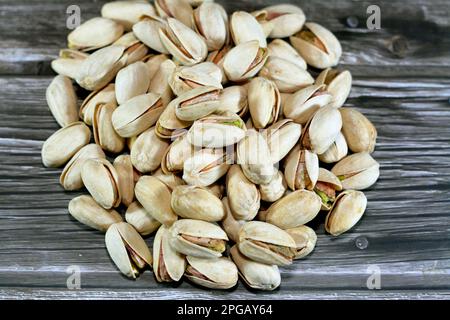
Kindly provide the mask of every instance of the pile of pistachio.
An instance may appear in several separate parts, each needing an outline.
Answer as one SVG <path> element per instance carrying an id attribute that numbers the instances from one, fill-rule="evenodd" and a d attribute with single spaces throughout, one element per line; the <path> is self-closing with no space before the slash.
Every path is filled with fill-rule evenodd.
<path id="1" fill-rule="evenodd" d="M 179 281 L 183 276 L 199 286 L 222 289 L 235 287 L 239 275 L 250 288 L 273 290 L 281 284 L 278 266 L 285 266 L 312 253 L 317 238 L 313 229 L 305 225 L 320 215 L 325 218 L 325 230 L 335 237 L 346 232 L 358 222 L 366 209 L 367 199 L 361 191 L 373 185 L 379 177 L 379 165 L 371 156 L 376 143 L 377 131 L 371 122 L 357 110 L 342 106 L 350 93 L 352 78 L 350 72 L 336 69 L 342 51 L 340 43 L 330 31 L 317 23 L 307 22 L 301 8 L 288 4 L 274 5 L 252 13 L 238 11 L 228 15 L 222 6 L 211 1 L 155 0 L 154 4 L 143 1 L 121 1 L 106 3 L 101 10 L 101 16 L 86 21 L 68 34 L 68 49 L 61 50 L 60 57 L 52 62 L 53 69 L 58 73 L 45 92 L 49 108 L 61 128 L 48 138 L 42 148 L 42 161 L 46 167 L 64 167 L 59 181 L 65 190 L 85 189 L 90 193 L 71 199 L 68 208 L 70 214 L 83 224 L 106 233 L 105 239 L 107 251 L 119 270 L 128 277 L 135 278 L 146 269 L 152 270 L 158 282 Z M 75 85 L 91 91 L 79 108 Z M 143 238 L 156 232 L 151 251 Z"/>

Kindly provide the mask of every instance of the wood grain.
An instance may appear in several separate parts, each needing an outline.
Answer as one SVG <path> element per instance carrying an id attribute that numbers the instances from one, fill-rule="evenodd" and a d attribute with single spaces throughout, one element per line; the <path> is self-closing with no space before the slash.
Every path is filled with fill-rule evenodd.
<path id="1" fill-rule="evenodd" d="M 421 299 L 450 298 L 450 218 L 449 214 L 450 150 L 450 64 L 448 31 L 449 23 L 446 13 L 450 7 L 446 1 L 410 1 L 407 5 L 400 1 L 379 1 L 382 12 L 382 30 L 370 33 L 365 27 L 365 9 L 371 2 L 338 0 L 324 2 L 298 1 L 309 18 L 328 26 L 342 40 L 344 53 L 341 64 L 354 74 L 354 87 L 346 105 L 359 109 L 377 126 L 379 136 L 374 157 L 381 163 L 381 176 L 377 184 L 366 192 L 369 202 L 365 216 L 353 230 L 335 239 L 323 233 L 323 216 L 310 223 L 318 231 L 318 243 L 315 251 L 307 258 L 282 269 L 282 287 L 272 293 L 254 292 L 240 283 L 237 288 L 227 291 L 209 291 L 197 288 L 186 282 L 176 286 L 158 284 L 149 271 L 136 281 L 130 281 L 121 276 L 110 260 L 104 246 L 104 236 L 79 224 L 67 212 L 68 201 L 79 193 L 63 191 L 58 182 L 61 169 L 46 169 L 41 164 L 40 149 L 44 140 L 58 128 L 45 103 L 45 89 L 53 77 L 49 64 L 66 41 L 65 9 L 71 1 L 0 1 L 0 13 L 12 19 L 0 19 L 0 298 L 66 298 L 219 299 L 284 299 L 387 298 L 391 299 L 412 298 Z M 396 57 L 388 48 L 387 43 L 398 34 L 408 40 L 408 52 L 403 59 Z M 81 268 L 81 290 L 68 290 L 66 268 L 74 264 Z M 372 265 L 379 266 L 381 273 L 381 290 L 367 290 L 366 283 Z M 274 1 L 219 1 L 229 9 L 261 7 Z M 82 9 L 82 20 L 98 14 L 102 1 L 94 2 L 83 0 L 77 2 Z M 352 30 L 344 25 L 345 18 L 350 15 L 358 17 L 361 26 Z M 369 242 L 367 248 L 359 249 L 356 244 L 360 240 Z"/>

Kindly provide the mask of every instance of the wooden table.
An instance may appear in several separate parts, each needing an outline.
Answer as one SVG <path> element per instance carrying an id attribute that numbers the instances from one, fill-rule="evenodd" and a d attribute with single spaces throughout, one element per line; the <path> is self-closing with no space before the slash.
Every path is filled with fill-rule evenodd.
<path id="1" fill-rule="evenodd" d="M 50 68 L 50 62 L 66 44 L 66 7 L 74 1 L 28 0 L 0 0 L 0 298 L 89 298 L 174 299 L 197 298 L 249 299 L 374 298 L 450 298 L 450 193 L 450 20 L 448 16 L 450 6 L 447 0 L 377 1 L 294 1 L 302 7 L 309 20 L 317 21 L 335 32 L 343 47 L 341 66 L 350 70 L 354 78 L 352 93 L 347 105 L 361 110 L 376 125 L 379 135 L 375 157 L 381 164 L 381 175 L 377 184 L 366 192 L 369 202 L 365 216 L 353 230 L 337 238 L 323 234 L 323 224 L 317 223 L 318 240 L 316 250 L 307 258 L 282 269 L 282 287 L 271 293 L 250 291 L 241 284 L 231 291 L 209 291 L 197 288 L 185 282 L 178 286 L 157 284 L 151 272 L 147 272 L 136 281 L 126 280 L 116 269 L 105 250 L 103 234 L 91 231 L 70 217 L 67 210 L 68 201 L 79 193 L 66 192 L 57 184 L 61 169 L 47 169 L 41 165 L 40 151 L 43 141 L 58 128 L 46 105 L 45 90 L 54 75 Z M 367 30 L 366 25 L 366 7 L 376 3 L 381 9 L 381 30 Z M 99 14 L 103 1 L 76 0 L 81 9 L 82 21 Z M 272 1 L 220 1 L 229 10 L 239 8 L 250 10 L 276 2 Z M 69 290 L 66 285 L 68 267 L 73 265 L 81 268 L 81 290 Z M 369 290 L 366 284 L 369 277 L 378 271 L 381 277 L 381 290 Z M 352 28 L 347 25 L 347 17 L 357 18 L 359 26 Z"/>

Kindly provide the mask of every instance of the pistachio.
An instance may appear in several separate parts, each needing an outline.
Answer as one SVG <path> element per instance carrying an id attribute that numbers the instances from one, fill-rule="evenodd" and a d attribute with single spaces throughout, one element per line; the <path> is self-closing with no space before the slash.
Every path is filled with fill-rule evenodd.
<path id="1" fill-rule="evenodd" d="M 212 289 L 228 289 L 233 287 L 237 284 L 238 278 L 238 271 L 236 266 L 230 259 L 223 257 L 213 259 L 209 259 L 187 256 L 187 267 L 185 273 L 186 278 L 187 278 L 194 283 L 201 286 Z"/>
<path id="2" fill-rule="evenodd" d="M 305 257 L 311 253 L 314 249 L 317 241 L 317 236 L 313 229 L 307 226 L 304 225 L 293 228 L 285 230 L 294 240 L 296 244 L 296 254 L 294 259 L 300 259 Z"/>
<path id="3" fill-rule="evenodd" d="M 366 189 L 373 185 L 378 180 L 379 174 L 379 163 L 371 157 L 369 153 L 362 152 L 350 155 L 344 158 L 333 167 L 331 171 L 338 177 L 342 184 L 343 189 L 350 189 L 361 190 Z"/>
<path id="4" fill-rule="evenodd" d="M 95 142 L 103 148 L 106 151 L 113 153 L 118 153 L 122 151 L 125 146 L 125 142 L 124 138 L 118 135 L 113 126 L 112 121 L 112 116 L 117 106 L 113 103 L 102 104 L 101 103 L 96 105 L 94 109 L 93 122 L 93 130 Z"/>
<path id="5" fill-rule="evenodd" d="M 205 2 L 195 9 L 192 16 L 192 24 L 196 32 L 205 38 L 208 49 L 209 51 L 220 50 L 228 40 L 228 17 L 224 8 L 219 4 L 211 2 Z"/>
<path id="6" fill-rule="evenodd" d="M 207 116 L 216 111 L 220 104 L 220 96 L 221 90 L 213 86 L 205 86 L 203 87 L 198 87 L 186 92 L 179 96 L 175 105 L 175 111 L 176 115 L 180 120 L 187 121 L 194 121 L 201 118 Z"/>
<path id="7" fill-rule="evenodd" d="M 225 186 L 223 185 L 218 181 L 208 186 L 204 187 L 205 188 L 214 195 L 221 200 L 223 198 L 225 190 Z"/>
<path id="8" fill-rule="evenodd" d="M 235 44 L 238 45 L 254 40 L 258 41 L 260 47 L 265 48 L 267 47 L 266 37 L 264 33 L 263 29 L 256 19 L 250 14 L 246 12 L 242 11 L 236 11 L 231 15 L 230 22 L 230 32 L 232 37 Z"/>
<path id="9" fill-rule="evenodd" d="M 150 83 L 159 70 L 161 64 L 167 60 L 169 60 L 168 56 L 164 54 L 150 54 L 143 58 L 142 61 L 146 64 L 148 71 L 149 75 Z"/>
<path id="10" fill-rule="evenodd" d="M 281 198 L 284 194 L 287 188 L 286 181 L 281 171 L 278 171 L 270 181 L 266 184 L 261 184 L 258 186 L 261 197 L 261 200 L 268 202 L 274 202 Z"/>
<path id="11" fill-rule="evenodd" d="M 156 94 L 161 95 L 163 106 L 166 107 L 172 99 L 173 95 L 172 91 L 169 84 L 169 79 L 174 71 L 176 67 L 175 63 L 171 60 L 164 60 L 160 65 L 158 70 L 152 78 L 149 87 L 148 91 Z"/>
<path id="12" fill-rule="evenodd" d="M 306 70 L 307 68 L 306 62 L 304 60 L 292 46 L 287 42 L 283 40 L 279 39 L 274 39 L 268 46 L 269 56 L 277 57 L 288 61 L 294 64 L 300 68 Z"/>
<path id="13" fill-rule="evenodd" d="M 284 119 L 278 121 L 265 130 L 263 134 L 267 141 L 268 146 L 270 151 L 272 163 L 276 163 L 283 159 L 295 145 L 298 141 L 300 137 L 301 133 L 301 125 L 298 124 L 289 119 Z"/>
<path id="14" fill-rule="evenodd" d="M 257 21 L 260 25 L 266 38 L 269 37 L 269 36 L 272 31 L 273 27 L 274 27 L 272 22 L 267 19 L 268 13 L 267 15 L 267 11 L 263 10 L 258 10 L 251 13 L 251 14 Z"/>
<path id="15" fill-rule="evenodd" d="M 55 119 L 60 126 L 63 127 L 71 123 L 78 121 L 77 99 L 72 82 L 68 77 L 61 75 L 57 75 L 52 81 L 48 87 L 46 91 L 46 97 L 47 103 L 52 114 Z"/>
<path id="16" fill-rule="evenodd" d="M 80 108 L 79 112 L 79 116 L 87 125 L 92 125 L 93 121 L 95 105 L 100 104 L 108 104 L 110 103 L 115 104 L 117 103 L 115 95 L 115 84 L 112 83 L 107 85 L 107 86 L 96 91 L 91 92 L 84 100 Z"/>
<path id="17" fill-rule="evenodd" d="M 161 139 L 156 135 L 155 131 L 155 127 L 151 127 L 139 135 L 132 147 L 130 153 L 132 162 L 134 167 L 141 172 L 144 173 L 150 172 L 156 170 L 160 165 L 165 152 L 169 145 L 167 142 Z"/>
<path id="18" fill-rule="evenodd" d="M 241 228 L 247 221 L 243 220 L 236 220 L 233 215 L 230 208 L 228 199 L 229 198 L 225 197 L 221 200 L 224 206 L 225 212 L 225 218 L 222 220 L 221 225 L 224 230 L 226 233 L 229 239 L 236 243 L 238 242 L 239 238 L 239 232 Z"/>
<path id="19" fill-rule="evenodd" d="M 255 77 L 250 82 L 248 89 L 248 99 L 249 109 L 252 119 L 253 124 L 255 128 L 264 128 L 276 122 L 278 118 L 280 107 L 280 92 L 273 82 L 261 77 Z"/>
<path id="20" fill-rule="evenodd" d="M 69 49 L 62 49 L 59 54 L 59 58 L 52 60 L 51 64 L 51 68 L 57 73 L 61 75 L 66 76 L 72 79 L 76 79 L 83 61 L 89 56 L 89 54 L 75 50 Z"/>
<path id="21" fill-rule="evenodd" d="M 191 126 L 192 122 L 179 120 L 176 114 L 175 110 L 176 108 L 176 104 L 180 101 L 176 98 L 169 103 L 160 116 L 156 124 L 156 133 L 160 138 L 167 139 L 174 139 L 186 133 L 185 129 Z"/>
<path id="22" fill-rule="evenodd" d="M 186 184 L 184 180 L 178 176 L 173 173 L 169 173 L 165 174 L 159 167 L 159 169 L 154 172 L 153 172 L 152 176 L 156 178 L 162 182 L 168 187 L 170 191 L 173 191 L 177 186 L 184 185 Z"/>
<path id="23" fill-rule="evenodd" d="M 365 152 L 372 153 L 375 147 L 377 135 L 377 131 L 374 125 L 360 112 L 355 109 L 351 108 L 341 108 L 340 111 L 342 118 L 342 132 L 344 136 L 348 146 L 350 150 L 356 153 L 361 152 Z"/>
<path id="24" fill-rule="evenodd" d="M 232 45 L 224 45 L 223 47 L 218 50 L 211 51 L 208 55 L 206 61 L 211 62 L 215 64 L 220 68 L 222 75 L 222 82 L 223 84 L 227 82 L 228 81 L 227 77 L 223 68 L 223 63 L 225 55 L 229 52 L 232 47 L 230 46 Z"/>
<path id="25" fill-rule="evenodd" d="M 127 60 L 126 64 L 127 66 L 139 61 L 140 61 L 146 57 L 149 50 L 147 46 L 142 42 L 138 39 L 136 37 L 133 32 L 128 32 L 121 37 L 113 43 L 113 45 L 120 46 L 125 46 L 125 52 Z"/>
<path id="26" fill-rule="evenodd" d="M 134 200 L 128 207 L 125 214 L 125 218 L 126 222 L 133 226 L 142 236 L 146 236 L 151 234 L 157 230 L 161 225 L 161 223 L 150 215 L 140 203 Z"/>
<path id="27" fill-rule="evenodd" d="M 120 191 L 121 196 L 121 200 L 124 205 L 128 207 L 132 203 L 134 199 L 134 170 L 133 166 L 131 162 L 131 157 L 128 155 L 120 155 L 114 160 L 113 165 L 116 170 L 118 177 L 118 187 Z"/>
<path id="28" fill-rule="evenodd" d="M 288 37 L 292 35 L 301 30 L 306 19 L 304 14 L 302 10 L 297 6 L 289 4 L 280 4 L 274 5 L 262 9 L 267 12 L 266 21 L 270 22 L 272 26 L 271 31 L 269 35 L 270 38 L 283 38 Z"/>
<path id="29" fill-rule="evenodd" d="M 348 190 L 341 193 L 336 199 L 325 220 L 325 227 L 326 231 L 335 236 L 342 234 L 352 228 L 361 218 L 367 206 L 367 200 L 363 192 L 351 190 Z"/>
<path id="30" fill-rule="evenodd" d="M 348 149 L 346 141 L 344 136 L 340 131 L 339 133 L 336 138 L 336 139 L 328 149 L 323 153 L 319 155 L 320 162 L 321 161 L 327 163 L 332 163 L 340 161 L 343 158 L 347 155 L 348 151 Z"/>
<path id="31" fill-rule="evenodd" d="M 220 257 L 226 248 L 226 242 L 228 238 L 224 231 L 218 226 L 212 223 L 199 220 L 187 219 L 183 219 L 174 222 L 169 230 L 169 240 L 172 247 L 177 251 L 183 254 L 190 256 L 202 258 L 213 258 Z"/>
<path id="32" fill-rule="evenodd" d="M 111 258 L 122 273 L 128 277 L 132 278 L 136 278 L 143 270 L 149 266 L 152 266 L 152 256 L 150 251 L 145 242 L 136 230 L 130 225 L 124 222 L 120 222 L 110 226 L 106 232 L 105 239 L 106 247 Z"/>
<path id="33" fill-rule="evenodd" d="M 305 189 L 313 190 L 318 178 L 319 172 L 319 163 L 317 155 L 307 150 L 303 150 L 297 145 L 289 154 L 286 159 L 285 164 L 285 175 L 287 184 L 291 190 Z"/>
<path id="34" fill-rule="evenodd" d="M 247 89 L 245 86 L 241 86 L 235 85 L 236 86 L 231 86 L 223 89 L 222 93 L 220 96 L 220 106 L 215 112 L 221 114 L 229 112 L 238 114 L 241 117 L 245 116 L 248 109 Z"/>
<path id="35" fill-rule="evenodd" d="M 242 164 L 241 167 L 244 174 L 247 178 L 249 180 L 255 184 L 259 185 L 262 184 L 268 184 L 273 179 L 275 174 L 276 174 L 276 170 L 273 165 L 265 164 Z"/>
<path id="36" fill-rule="evenodd" d="M 47 167 L 59 167 L 66 163 L 74 154 L 89 142 L 91 135 L 89 128 L 83 122 L 74 122 L 60 129 L 51 135 L 43 144 L 41 154 L 43 164 Z"/>
<path id="37" fill-rule="evenodd" d="M 119 71 L 116 77 L 115 84 L 115 90 L 117 102 L 121 105 L 132 98 L 146 93 L 149 86 L 150 80 L 147 66 L 143 61 L 139 61 L 134 63 L 127 66 Z"/>
<path id="38" fill-rule="evenodd" d="M 154 15 L 156 14 L 155 10 L 151 4 L 146 2 L 140 1 L 112 1 L 114 2 L 109 2 L 103 5 L 101 9 L 101 15 L 106 18 L 111 19 L 123 25 L 126 30 L 131 30 L 132 26 L 139 21 L 139 18 L 143 15 Z"/>
<path id="39" fill-rule="evenodd" d="M 69 203 L 68 209 L 70 214 L 77 220 L 82 223 L 94 229 L 104 232 L 113 224 L 123 221 L 119 213 L 112 209 L 107 210 L 100 206 L 92 197 L 86 195 L 82 195 L 72 199 Z"/>
<path id="40" fill-rule="evenodd" d="M 132 28 L 134 35 L 147 46 L 152 49 L 160 53 L 166 54 L 169 53 L 163 44 L 159 36 L 159 30 L 164 28 L 166 25 L 166 21 L 156 16 L 149 14 L 145 14 L 140 17 L 140 21 L 134 24 Z"/>
<path id="41" fill-rule="evenodd" d="M 346 70 L 345 71 L 341 71 L 334 69 L 327 68 L 320 73 L 315 82 L 315 83 L 319 85 L 323 84 L 326 85 L 326 91 L 332 95 L 332 99 L 330 104 L 337 108 L 342 106 L 349 95 L 351 89 L 352 81 L 352 77 L 350 72 Z"/>
<path id="42" fill-rule="evenodd" d="M 193 13 L 193 10 L 188 1 L 182 0 L 155 0 L 155 6 L 158 13 L 160 17 L 165 18 L 171 18 L 169 17 L 175 18 L 180 21 L 191 29 L 192 25 L 191 17 Z"/>
<path id="43" fill-rule="evenodd" d="M 186 133 L 185 135 L 180 136 L 173 141 L 167 149 L 163 157 L 161 164 L 161 168 L 164 173 L 183 171 L 184 161 L 189 157 L 192 156 L 195 150 L 194 146 L 188 141 Z"/>
<path id="44" fill-rule="evenodd" d="M 323 168 L 319 168 L 319 176 L 316 184 L 314 190 L 320 197 L 322 201 L 322 210 L 329 210 L 334 202 L 336 198 L 336 191 L 342 191 L 342 185 L 339 179 L 331 172 Z"/>

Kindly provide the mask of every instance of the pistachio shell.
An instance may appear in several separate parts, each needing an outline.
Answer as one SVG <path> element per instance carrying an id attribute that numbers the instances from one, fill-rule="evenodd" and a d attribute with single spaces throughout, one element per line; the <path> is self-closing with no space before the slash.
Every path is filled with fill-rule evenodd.
<path id="1" fill-rule="evenodd" d="M 317 84 L 325 84 L 327 92 L 329 92 L 332 96 L 332 100 L 330 104 L 337 108 L 342 106 L 349 95 L 350 91 L 351 91 L 352 79 L 351 73 L 347 70 L 343 71 L 339 71 L 334 69 L 327 68 L 319 74 L 315 82 Z"/>
<path id="2" fill-rule="evenodd" d="M 103 148 L 106 151 L 113 153 L 118 153 L 122 151 L 125 146 L 125 142 L 124 138 L 118 135 L 113 126 L 112 121 L 112 116 L 117 106 L 113 103 L 108 103 L 106 104 L 97 104 L 94 109 L 93 120 L 93 130 L 95 142 Z"/>
<path id="3" fill-rule="evenodd" d="M 219 149 L 202 149 L 194 153 L 194 155 L 185 160 L 183 170 L 183 178 L 188 184 L 198 186 L 209 186 L 226 174 L 230 166 L 226 161 L 225 157 L 226 155 Z"/>
<path id="4" fill-rule="evenodd" d="M 71 123 L 78 121 L 78 116 L 77 99 L 72 82 L 68 77 L 61 75 L 57 75 L 52 81 L 48 87 L 46 91 L 46 97 L 47 103 L 52 114 L 55 119 L 61 127 L 63 127 Z"/>
<path id="5" fill-rule="evenodd" d="M 233 287 L 237 284 L 238 278 L 238 271 L 236 265 L 229 259 L 224 257 L 212 259 L 199 258 L 190 256 L 186 257 L 188 264 L 185 275 L 189 280 L 198 285 L 212 289 L 228 289 Z"/>
<path id="6" fill-rule="evenodd" d="M 128 207 L 126 211 L 125 216 L 126 222 L 132 225 L 140 234 L 144 236 L 149 235 L 156 231 L 161 225 L 161 223 L 150 215 L 140 203 L 134 200 Z"/>
<path id="7" fill-rule="evenodd" d="M 229 198 L 225 197 L 221 200 L 224 206 L 225 212 L 225 218 L 222 220 L 221 225 L 224 230 L 226 233 L 229 239 L 236 243 L 238 242 L 239 238 L 239 232 L 241 228 L 247 221 L 243 220 L 236 220 L 233 215 L 230 208 L 228 199 Z"/>
<path id="8" fill-rule="evenodd" d="M 274 166 L 270 164 L 257 164 L 253 165 L 249 164 L 242 164 L 241 167 L 244 174 L 249 180 L 255 184 L 268 184 L 273 178 L 276 173 L 276 170 Z"/>
<path id="9" fill-rule="evenodd" d="M 122 104 L 132 98 L 146 93 L 149 86 L 150 80 L 147 67 L 145 63 L 141 61 L 138 61 L 120 70 L 117 74 L 115 82 L 115 88 L 117 103 Z"/>
<path id="10" fill-rule="evenodd" d="M 313 190 L 318 178 L 319 170 L 319 163 L 317 155 L 307 150 L 302 150 L 298 144 L 290 153 L 286 159 L 285 164 L 285 175 L 287 184 L 291 190 L 305 189 Z"/>
<path id="11" fill-rule="evenodd" d="M 226 11 L 221 5 L 211 2 L 205 2 L 195 9 L 192 16 L 192 24 L 196 32 L 205 38 L 207 46 L 209 51 L 218 50 L 222 48 L 228 39 L 228 17 Z"/>
<path id="12" fill-rule="evenodd" d="M 268 202 L 274 202 L 281 198 L 284 194 L 287 188 L 286 182 L 284 176 L 280 170 L 274 176 L 270 182 L 266 184 L 261 184 L 258 186 L 261 197 L 261 200 Z"/>
<path id="13" fill-rule="evenodd" d="M 175 112 L 176 105 L 179 101 L 177 97 L 171 101 L 164 110 L 160 116 L 156 124 L 156 133 L 160 138 L 167 139 L 174 139 L 186 133 L 186 129 L 193 123 L 191 122 L 179 120 Z"/>
<path id="14" fill-rule="evenodd" d="M 161 139 L 156 135 L 155 131 L 155 127 L 151 127 L 138 136 L 131 149 L 130 153 L 132 162 L 134 167 L 141 172 L 144 173 L 150 172 L 156 170 L 160 165 L 163 157 L 166 150 L 169 146 L 168 142 Z"/>
<path id="15" fill-rule="evenodd" d="M 247 88 L 244 86 L 239 86 L 231 86 L 223 89 L 222 93 L 220 97 L 220 106 L 215 112 L 221 114 L 229 112 L 238 114 L 241 118 L 245 115 L 248 109 Z"/>
<path id="16" fill-rule="evenodd" d="M 165 18 L 173 17 L 180 21 L 191 29 L 192 25 L 191 17 L 193 13 L 193 10 L 188 1 L 182 0 L 155 0 L 155 6 L 158 13 L 160 17 Z"/>
<path id="17" fill-rule="evenodd" d="M 288 61 L 292 63 L 305 70 L 307 69 L 306 61 L 301 57 L 298 53 L 289 43 L 283 40 L 279 39 L 275 39 L 268 45 L 269 55 L 283 59 Z"/>
<path id="18" fill-rule="evenodd" d="M 203 62 L 192 66 L 177 67 L 169 79 L 169 84 L 175 94 L 179 96 L 193 89 L 198 87 L 211 86 L 222 90 L 221 80 L 222 82 L 222 71 L 217 65 L 211 62 Z"/>
<path id="19" fill-rule="evenodd" d="M 150 48 L 160 53 L 166 54 L 169 53 L 163 44 L 159 36 L 159 30 L 166 26 L 166 22 L 162 19 L 153 15 L 143 15 L 140 19 L 140 21 L 133 25 L 132 30 L 136 37 L 146 45 Z"/>
<path id="20" fill-rule="evenodd" d="M 373 185 L 377 180 L 379 176 L 379 163 L 371 157 L 369 153 L 361 152 L 363 153 L 355 153 L 344 158 L 335 165 L 331 170 L 341 181 L 343 189 L 350 189 L 361 190 L 366 189 Z"/>
<path id="21" fill-rule="evenodd" d="M 253 124 L 255 128 L 264 128 L 272 124 L 278 120 L 280 105 L 280 92 L 273 82 L 261 77 L 255 77 L 250 82 L 248 89 L 248 99 L 249 109 L 252 119 Z"/>
<path id="22" fill-rule="evenodd" d="M 108 18 L 113 20 L 123 25 L 126 30 L 131 30 L 132 26 L 139 21 L 139 18 L 143 15 L 154 15 L 156 14 L 155 10 L 151 4 L 147 2 L 141 1 L 114 1 L 106 3 L 102 6 L 101 13 L 102 17 Z"/>
<path id="23" fill-rule="evenodd" d="M 342 191 L 342 185 L 339 179 L 331 172 L 323 168 L 319 168 L 319 175 L 316 186 L 314 187 L 314 191 L 321 197 L 322 201 L 322 210 L 329 210 L 334 202 L 336 197 L 336 191 Z"/>
<path id="24" fill-rule="evenodd" d="M 158 71 L 160 67 L 160 66 L 164 61 L 169 60 L 168 56 L 164 54 L 157 54 L 153 55 L 151 54 L 144 57 L 142 61 L 146 63 L 149 74 L 150 83 L 152 82 L 151 81 Z"/>
<path id="25" fill-rule="evenodd" d="M 172 91 L 168 82 L 170 78 L 176 67 L 176 66 L 172 60 L 164 60 L 160 65 L 158 70 L 153 77 L 150 82 L 149 89 L 148 91 L 161 96 L 163 102 L 163 106 L 166 107 L 172 99 L 173 95 Z"/>
<path id="26" fill-rule="evenodd" d="M 173 141 L 167 149 L 163 157 L 161 164 L 161 168 L 164 173 L 175 172 L 183 170 L 184 163 L 186 159 L 194 154 L 195 149 L 193 145 L 188 141 L 186 133 L 185 135 L 180 136 Z"/>
<path id="27" fill-rule="evenodd" d="M 227 44 L 221 48 L 221 49 L 210 52 L 207 57 L 206 61 L 211 62 L 215 64 L 220 68 L 222 75 L 222 83 L 224 84 L 228 81 L 227 77 L 223 68 L 223 63 L 225 55 L 229 52 L 232 47 L 231 45 Z"/>
<path id="28" fill-rule="evenodd" d="M 254 40 L 258 41 L 260 47 L 265 48 L 267 47 L 266 37 L 263 30 L 261 26 L 255 18 L 249 13 L 242 11 L 237 11 L 232 14 L 230 21 L 230 32 L 234 42 L 237 45 L 245 43 Z"/>
<path id="29" fill-rule="evenodd" d="M 56 59 L 51 61 L 51 68 L 57 73 L 61 75 L 66 76 L 72 79 L 76 79 L 78 75 L 79 71 L 84 59 L 86 59 L 89 55 L 89 54 L 75 50 L 69 49 L 61 49 L 60 52 L 60 57 Z"/>
<path id="30" fill-rule="evenodd" d="M 154 172 L 153 172 L 152 176 L 156 178 L 162 182 L 168 187 L 170 191 L 173 191 L 177 186 L 184 185 L 186 184 L 184 180 L 178 176 L 172 173 L 170 173 L 164 174 L 160 167 L 159 169 Z"/>
<path id="31" fill-rule="evenodd" d="M 298 124 L 289 119 L 284 119 L 278 121 L 265 130 L 263 134 L 267 141 L 268 146 L 271 154 L 272 163 L 276 163 L 283 159 L 295 145 L 300 137 L 301 133 L 301 125 Z"/>
<path id="32" fill-rule="evenodd" d="M 372 153 L 375 147 L 377 135 L 377 131 L 374 125 L 360 112 L 355 109 L 351 108 L 341 108 L 340 111 L 342 118 L 342 132 L 349 148 L 355 153 L 360 152 L 367 152 Z"/>
<path id="33" fill-rule="evenodd" d="M 180 119 L 184 121 L 194 121 L 198 119 L 202 118 L 216 111 L 220 104 L 220 96 L 221 90 L 213 86 L 205 86 L 203 87 L 198 87 L 188 91 L 179 96 L 175 105 L 175 110 L 176 116 Z"/>
<path id="34" fill-rule="evenodd" d="M 79 113 L 80 118 L 88 125 L 92 125 L 92 121 L 93 119 L 95 106 L 98 104 L 106 104 L 110 103 L 117 104 L 115 93 L 115 84 L 112 83 L 99 90 L 91 92 L 84 100 L 80 108 Z"/>
<path id="35" fill-rule="evenodd" d="M 267 12 L 267 19 L 272 25 L 271 31 L 269 35 L 270 38 L 283 38 L 288 37 L 292 35 L 301 30 L 306 19 L 304 14 L 302 10 L 297 6 L 290 4 L 279 4 L 267 7 L 263 9 Z"/>
<path id="36" fill-rule="evenodd" d="M 296 254 L 294 259 L 300 259 L 305 257 L 311 253 L 314 249 L 317 240 L 317 236 L 313 229 L 307 226 L 303 225 L 295 228 L 287 229 L 286 231 L 294 240 L 296 244 Z"/>
<path id="37" fill-rule="evenodd" d="M 126 64 L 127 66 L 142 60 L 147 56 L 149 50 L 147 46 L 143 43 L 135 36 L 133 32 L 128 32 L 121 37 L 112 44 L 114 45 L 121 46 L 125 46 L 125 54 L 127 59 Z"/>
<path id="38" fill-rule="evenodd" d="M 113 165 L 116 170 L 118 177 L 118 187 L 120 191 L 121 196 L 121 200 L 124 205 L 128 207 L 132 203 L 134 199 L 134 170 L 133 166 L 131 162 L 131 157 L 128 155 L 120 155 L 114 160 Z"/>
<path id="39" fill-rule="evenodd" d="M 347 143 L 346 142 L 345 138 L 341 132 L 337 135 L 336 139 L 330 147 L 323 153 L 319 155 L 320 162 L 321 161 L 327 163 L 332 163 L 340 161 L 343 158 L 347 155 L 348 151 Z"/>

